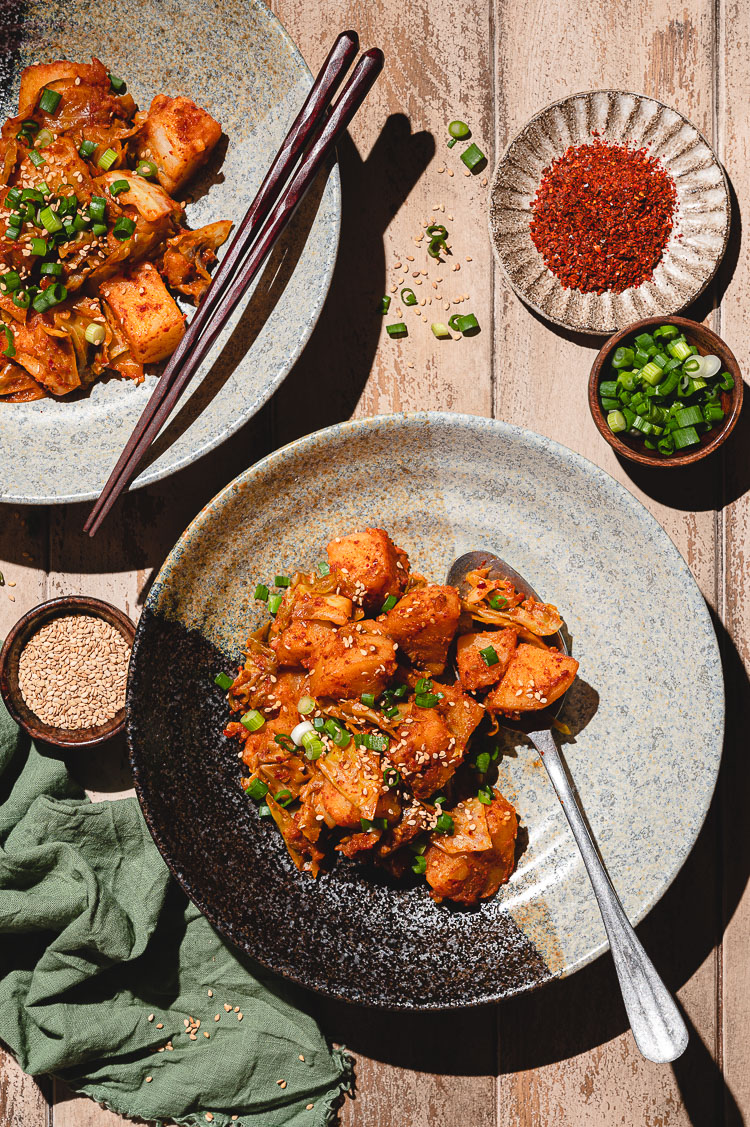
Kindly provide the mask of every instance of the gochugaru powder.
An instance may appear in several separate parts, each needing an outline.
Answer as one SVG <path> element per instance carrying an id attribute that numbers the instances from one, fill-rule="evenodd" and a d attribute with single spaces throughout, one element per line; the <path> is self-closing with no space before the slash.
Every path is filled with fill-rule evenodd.
<path id="1" fill-rule="evenodd" d="M 608 144 L 596 136 L 591 143 L 571 147 L 543 171 L 541 182 L 532 203 L 531 237 L 544 262 L 564 286 L 586 292 L 621 292 L 651 279 L 673 229 L 677 195 L 673 179 L 657 159 L 644 148 L 632 148 L 624 144 Z"/>

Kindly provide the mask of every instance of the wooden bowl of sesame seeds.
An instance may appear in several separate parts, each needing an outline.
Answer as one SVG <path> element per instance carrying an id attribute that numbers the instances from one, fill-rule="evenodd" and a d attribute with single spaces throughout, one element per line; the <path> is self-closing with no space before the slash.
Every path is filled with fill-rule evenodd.
<path id="1" fill-rule="evenodd" d="M 84 596 L 64 596 L 42 603 L 23 616 L 11 630 L 0 652 L 0 692 L 11 717 L 34 738 L 69 750 L 87 749 L 101 744 L 122 730 L 125 720 L 125 692 L 131 648 L 135 634 L 135 624 L 120 610 L 104 601 Z"/>

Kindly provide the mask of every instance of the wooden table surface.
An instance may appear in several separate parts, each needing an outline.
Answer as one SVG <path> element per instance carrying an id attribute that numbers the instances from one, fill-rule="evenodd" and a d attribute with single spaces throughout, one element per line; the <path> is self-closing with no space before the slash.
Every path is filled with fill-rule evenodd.
<path id="1" fill-rule="evenodd" d="M 553 437 L 604 467 L 650 508 L 687 560 L 714 615 L 725 663 L 730 713 L 722 770 L 710 815 L 695 848 L 675 883 L 638 932 L 683 1009 L 692 1035 L 687 1053 L 673 1066 L 654 1066 L 640 1058 L 626 1024 L 609 955 L 567 980 L 497 1007 L 441 1016 L 394 1017 L 310 1000 L 331 1038 L 348 1045 L 357 1057 L 357 1094 L 341 1109 L 343 1127 L 529 1127 L 540 1124 L 562 1127 L 738 1127 L 750 1115 L 750 895 L 745 893 L 750 851 L 745 815 L 750 777 L 746 754 L 749 692 L 746 676 L 750 611 L 744 562 L 748 521 L 748 412 L 726 449 L 696 471 L 644 472 L 619 462 L 595 431 L 586 405 L 586 382 L 596 343 L 546 325 L 517 300 L 494 265 L 487 233 L 485 178 L 465 176 L 456 151 L 445 149 L 447 121 L 464 118 L 492 162 L 530 115 L 553 99 L 581 90 L 611 86 L 654 95 L 683 112 L 714 143 L 735 191 L 732 242 L 715 286 L 688 315 L 705 320 L 728 341 L 743 368 L 750 358 L 745 322 L 750 286 L 748 256 L 741 244 L 740 209 L 750 203 L 750 7 L 728 0 L 642 0 L 637 4 L 613 0 L 468 0 L 450 5 L 429 0 L 315 0 L 276 0 L 274 8 L 316 71 L 337 29 L 356 27 L 363 47 L 379 44 L 386 53 L 386 69 L 340 150 L 343 197 L 342 240 L 331 292 L 313 337 L 283 387 L 241 434 L 195 466 L 125 499 L 95 542 L 80 535 L 86 506 L 3 509 L 0 518 L 0 565 L 10 585 L 0 590 L 0 632 L 43 597 L 79 592 L 103 596 L 135 617 L 164 556 L 199 507 L 238 472 L 289 439 L 349 417 L 426 407 L 495 416 Z M 412 252 L 412 238 L 436 207 L 451 232 L 460 272 L 445 272 L 444 297 L 471 296 L 458 310 L 476 312 L 483 332 L 471 340 L 440 343 L 412 316 L 409 341 L 392 342 L 372 304 L 395 283 L 394 264 Z M 108 1127 L 125 1121 L 54 1084 L 33 1081 L 6 1056 L 0 1060 L 0 1124 L 31 1127 Z M 128 787 L 124 758 L 119 781 L 83 775 L 90 787 L 111 795 Z"/>

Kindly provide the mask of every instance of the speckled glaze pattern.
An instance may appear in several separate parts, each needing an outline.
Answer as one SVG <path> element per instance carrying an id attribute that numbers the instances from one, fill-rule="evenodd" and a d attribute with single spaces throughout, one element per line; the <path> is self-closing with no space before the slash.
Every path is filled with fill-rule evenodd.
<path id="1" fill-rule="evenodd" d="M 209 164 L 184 191 L 191 228 L 222 218 L 241 219 L 311 84 L 310 72 L 283 27 L 260 0 L 221 0 L 208 8 L 198 0 L 121 0 L 117 5 L 99 5 L 89 0 L 27 0 L 16 5 L 0 0 L 1 118 L 15 112 L 21 68 L 31 63 L 64 57 L 88 61 L 93 54 L 123 77 L 140 108 L 148 108 L 155 93 L 186 94 L 208 109 L 222 124 L 224 136 Z M 261 271 L 252 290 L 195 377 L 151 453 L 134 487 L 165 477 L 216 447 L 254 414 L 284 378 L 309 337 L 327 293 L 337 251 L 340 216 L 340 186 L 337 165 L 315 185 Z M 97 497 L 150 395 L 159 373 L 154 369 L 140 387 L 115 377 L 97 382 L 87 394 L 26 404 L 0 404 L 0 501 L 17 503 L 61 503 Z"/>
<path id="2" fill-rule="evenodd" d="M 684 116 L 653 98 L 614 89 L 579 93 L 552 104 L 536 114 L 510 144 L 495 169 L 490 189 L 489 224 L 496 257 L 516 293 L 532 308 L 555 323 L 576 331 L 606 334 L 642 318 L 675 313 L 695 300 L 713 278 L 726 248 L 730 223 L 730 205 L 727 179 L 721 164 L 706 140 Z M 620 293 L 597 294 L 564 288 L 545 264 L 530 237 L 531 204 L 545 168 L 571 145 L 591 143 L 593 130 L 608 142 L 646 146 L 671 174 L 676 184 L 678 201 L 675 225 L 663 256 L 651 280 Z"/>
<path id="3" fill-rule="evenodd" d="M 384 526 L 407 551 L 415 568 L 440 582 L 454 558 L 472 548 L 485 548 L 505 559 L 562 610 L 581 672 L 562 713 L 573 733 L 562 746 L 608 870 L 633 923 L 641 919 L 665 891 L 687 856 L 705 817 L 718 772 L 723 732 L 723 686 L 717 645 L 704 600 L 679 553 L 644 507 L 604 472 L 554 442 L 498 421 L 448 414 L 424 413 L 358 420 L 315 433 L 273 454 L 235 480 L 202 511 L 172 551 L 151 590 L 136 638 L 128 696 L 129 734 L 137 791 L 158 847 L 188 893 L 221 931 L 263 963 L 311 987 L 354 1001 L 397 1008 L 429 1008 L 478 1003 L 518 992 L 584 965 L 607 947 L 595 898 L 561 809 L 534 750 L 514 736 L 504 736 L 498 784 L 517 807 L 528 842 L 514 875 L 498 896 L 472 912 L 433 904 L 424 884 L 401 886 L 345 863 L 315 882 L 296 872 L 275 829 L 260 822 L 238 785 L 237 747 L 219 734 L 227 715 L 224 696 L 212 683 L 213 674 L 240 661 L 244 638 L 264 617 L 252 599 L 255 582 L 316 564 L 330 537 L 371 524 Z"/>

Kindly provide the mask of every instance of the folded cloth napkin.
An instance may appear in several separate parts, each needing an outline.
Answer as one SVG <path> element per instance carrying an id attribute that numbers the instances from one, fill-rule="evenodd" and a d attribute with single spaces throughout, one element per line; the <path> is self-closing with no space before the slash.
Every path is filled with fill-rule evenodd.
<path id="1" fill-rule="evenodd" d="M 0 701 L 0 974 L 0 1037 L 28 1074 L 53 1073 L 76 1090 L 122 1114 L 151 1121 L 218 1127 L 321 1127 L 333 1119 L 338 1098 L 351 1084 L 351 1062 L 343 1051 L 330 1049 L 313 1019 L 299 1007 L 303 994 L 258 967 L 223 941 L 173 882 L 149 834 L 135 798 L 91 804 L 60 761 L 34 746 L 13 722 Z"/>

